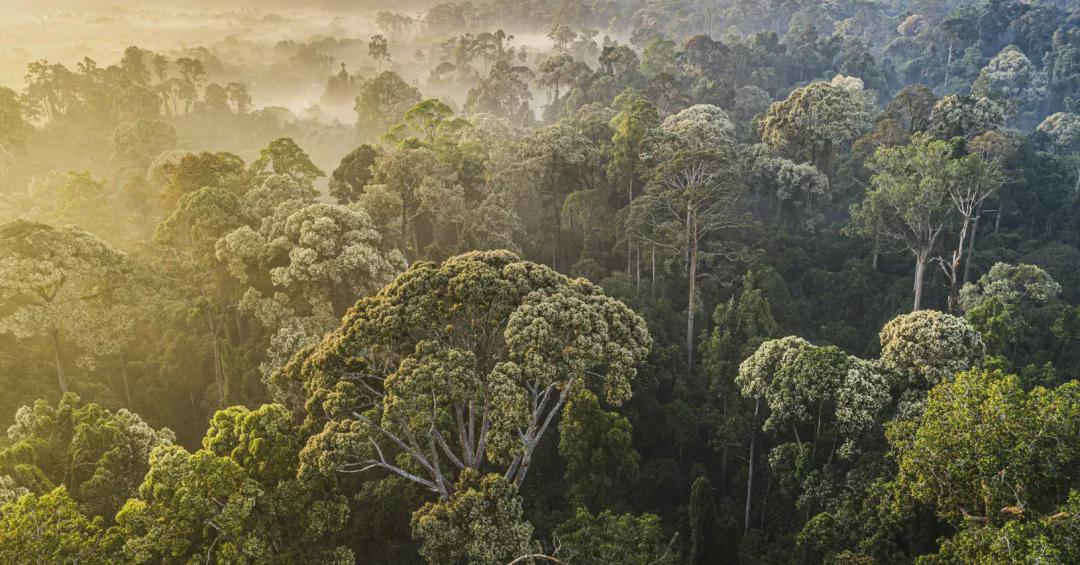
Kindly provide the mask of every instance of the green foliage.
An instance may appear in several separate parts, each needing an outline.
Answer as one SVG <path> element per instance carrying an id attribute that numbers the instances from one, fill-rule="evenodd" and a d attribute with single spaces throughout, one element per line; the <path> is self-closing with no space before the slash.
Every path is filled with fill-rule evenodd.
<path id="1" fill-rule="evenodd" d="M 483 468 L 490 464 L 506 465 L 505 476 L 520 484 L 528 471 L 536 446 L 566 401 L 591 375 L 603 375 L 605 400 L 617 404 L 630 398 L 631 382 L 652 341 L 642 321 L 623 304 L 603 295 L 598 288 L 581 279 L 572 280 L 507 252 L 474 252 L 437 264 L 419 261 L 376 295 L 357 302 L 337 331 L 316 347 L 305 350 L 273 377 L 279 387 L 304 387 L 309 392 L 306 426 L 318 432 L 303 449 L 301 473 L 333 475 L 341 471 L 381 468 L 419 483 L 446 500 L 453 492 L 455 471 L 446 471 L 439 462 L 449 460 L 457 470 Z M 398 453 L 407 463 L 395 460 Z"/>
<path id="2" fill-rule="evenodd" d="M 163 208 L 168 212 L 185 196 L 206 187 L 212 187 L 234 193 L 242 193 L 246 180 L 243 160 L 233 154 L 224 152 L 212 153 L 204 151 L 200 153 L 164 154 L 157 157 L 151 167 L 148 175 L 160 189 L 160 196 Z"/>
<path id="3" fill-rule="evenodd" d="M 890 429 L 890 438 L 900 469 L 893 487 L 896 496 L 931 504 L 940 518 L 959 530 L 957 534 L 944 542 L 939 555 L 926 562 L 979 561 L 1024 561 L 1031 555 L 1056 555 L 1067 562 L 1074 549 L 1070 540 L 1075 531 L 1071 509 L 1075 504 L 1076 480 L 1068 470 L 1075 466 L 1079 452 L 1076 440 L 1080 411 L 1077 383 L 1072 382 L 1051 390 L 1039 387 L 1028 393 L 1021 389 L 1018 378 L 984 371 L 961 372 L 955 380 L 938 385 L 930 392 L 925 411 L 915 421 L 898 423 Z"/>
<path id="4" fill-rule="evenodd" d="M 980 366 L 985 350 L 980 334 L 962 319 L 935 311 L 920 311 L 897 317 L 884 326 L 880 334 L 882 366 L 895 374 L 904 386 L 927 389 L 950 378 L 956 373 Z"/>
<path id="5" fill-rule="evenodd" d="M 568 484 L 568 497 L 572 505 L 599 509 L 612 507 L 618 500 L 624 497 L 628 486 L 636 480 L 640 457 L 631 444 L 631 426 L 627 419 L 617 413 L 604 410 L 600 405 L 596 395 L 584 388 L 568 400 L 559 424 L 559 454 L 566 463 L 566 480 Z"/>
<path id="6" fill-rule="evenodd" d="M 150 468 L 136 498 L 129 500 L 116 517 L 125 555 L 135 563 L 157 562 L 192 555 L 207 556 L 221 563 L 331 563 L 343 565 L 355 562 L 351 551 L 338 544 L 335 535 L 344 527 L 349 510 L 343 497 L 321 483 L 296 480 L 297 458 L 303 439 L 291 413 L 280 405 L 265 405 L 254 411 L 235 406 L 218 412 L 212 420 L 201 450 L 191 453 L 179 446 L 158 447 L 150 457 Z"/>
<path id="7" fill-rule="evenodd" d="M 1080 16 L 1075 1 L 661 2 L 535 0 L 528 2 L 448 2 L 413 15 L 379 11 L 364 39 L 342 36 L 343 21 L 313 8 L 290 19 L 233 14 L 203 30 L 194 15 L 93 19 L 94 32 L 115 37 L 182 27 L 191 37 L 161 54 L 133 45 L 111 64 L 84 57 L 70 67 L 39 58 L 59 34 L 81 41 L 79 13 L 41 18 L 46 25 L 4 27 L 32 58 L 17 92 L 0 86 L 0 403 L 9 413 L 41 396 L 0 444 L 0 562 L 181 563 L 542 563 L 973 563 L 1077 561 L 1074 370 L 1080 362 L 1079 156 Z M 332 25 L 306 40 L 273 39 L 287 29 L 322 20 Z M 97 405 L 59 395 L 56 382 Z"/>
<path id="8" fill-rule="evenodd" d="M 249 168 L 249 174 L 256 179 L 264 178 L 270 174 L 283 175 L 310 186 L 318 178 L 326 176 L 324 172 L 314 165 L 307 154 L 290 138 L 280 138 L 273 141 L 266 147 L 261 150 L 258 158 L 252 162 Z"/>
<path id="9" fill-rule="evenodd" d="M 521 501 L 514 483 L 497 474 L 480 475 L 477 471 L 469 470 L 462 473 L 450 498 L 426 504 L 412 515 L 413 536 L 421 542 L 420 553 L 431 564 L 458 564 L 499 565 L 520 556 L 531 553 L 533 528 L 523 517 Z"/>
<path id="10" fill-rule="evenodd" d="M 617 563 L 629 565 L 668 564 L 677 562 L 677 555 L 665 537 L 657 516 L 649 514 L 639 515 L 625 514 L 619 515 L 607 510 L 595 515 L 582 508 L 578 508 L 574 516 L 556 528 L 555 535 L 560 543 L 559 557 L 567 562 L 595 565 Z"/>
<path id="11" fill-rule="evenodd" d="M 376 76 L 361 83 L 354 107 L 357 114 L 357 125 L 373 134 L 380 132 L 397 121 L 398 118 L 414 104 L 420 101 L 421 96 L 418 90 L 404 81 L 399 75 L 391 71 L 382 71 Z"/>
<path id="12" fill-rule="evenodd" d="M 79 563 L 93 565 L 111 563 L 110 555 L 112 546 L 110 538 L 105 533 L 102 517 L 89 518 L 81 513 L 75 501 L 71 499 L 64 487 L 58 487 L 54 490 L 40 495 L 28 494 L 0 506 L 0 561 L 7 563 L 26 563 L 29 558 L 38 563 Z"/>
<path id="13" fill-rule="evenodd" d="M 339 166 L 332 172 L 329 182 L 329 191 L 331 196 L 335 197 L 340 204 L 346 204 L 357 201 L 363 193 L 365 187 L 373 178 L 372 168 L 379 154 L 375 148 L 368 144 L 362 144 L 341 159 Z"/>
<path id="14" fill-rule="evenodd" d="M 687 562 L 692 565 L 724 562 L 723 555 L 724 550 L 721 546 L 720 518 L 718 509 L 715 503 L 715 490 L 707 478 L 703 476 L 695 480 L 692 486 L 688 510 L 690 530 Z"/>
<path id="15" fill-rule="evenodd" d="M 95 320 L 108 308 L 105 298 L 121 283 L 125 270 L 125 256 L 92 234 L 73 226 L 58 228 L 43 224 L 19 220 L 0 226 L 0 297 L 7 305 L 0 313 L 0 332 L 13 334 L 17 340 L 46 335 L 51 338 L 60 393 L 67 393 L 68 384 L 63 365 L 61 339 L 71 339 L 84 347 L 94 343 L 102 329 Z"/>
<path id="16" fill-rule="evenodd" d="M 79 505 L 80 511 L 90 518 L 101 517 L 108 523 L 129 496 L 134 496 L 141 476 L 148 470 L 147 461 L 152 450 L 159 446 L 171 444 L 175 438 L 169 429 L 155 430 L 136 415 L 124 409 L 114 412 L 92 403 L 82 404 L 76 395 L 69 393 L 54 407 L 41 400 L 20 409 L 7 433 L 10 445 L 0 451 L 0 475 L 9 475 L 14 478 L 13 487 L 23 487 L 36 494 L 43 495 L 60 485 L 66 489 L 64 496 L 69 496 Z"/>

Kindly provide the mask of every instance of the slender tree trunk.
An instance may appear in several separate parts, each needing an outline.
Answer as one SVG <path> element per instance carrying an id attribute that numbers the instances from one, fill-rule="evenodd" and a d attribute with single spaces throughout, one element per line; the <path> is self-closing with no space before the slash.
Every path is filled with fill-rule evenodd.
<path id="1" fill-rule="evenodd" d="M 927 252 L 923 251 L 916 252 L 916 263 L 914 279 L 914 302 L 913 311 L 917 311 L 921 309 L 922 303 L 922 296 L 925 266 L 927 259 Z"/>
<path id="2" fill-rule="evenodd" d="M 653 242 L 651 252 L 651 280 L 650 282 L 652 299 L 653 297 L 655 300 L 656 267 L 656 244 Z"/>
<path id="3" fill-rule="evenodd" d="M 62 394 L 66 394 L 68 391 L 68 386 L 62 362 L 59 341 L 59 331 L 54 329 L 50 332 L 51 340 L 53 345 L 55 366 L 59 385 Z"/>
<path id="4" fill-rule="evenodd" d="M 631 239 L 629 235 L 629 230 L 627 230 L 627 275 L 629 276 L 631 273 L 631 264 L 632 260 L 631 255 Z M 633 198 L 633 181 L 632 176 L 628 184 L 628 206 L 632 204 Z"/>
<path id="5" fill-rule="evenodd" d="M 553 268 L 558 272 L 561 259 L 562 244 L 561 235 L 562 229 L 561 214 L 557 209 L 554 215 L 554 227 L 555 231 L 554 235 L 555 239 L 555 248 L 553 251 Z"/>
<path id="6" fill-rule="evenodd" d="M 962 281 L 962 276 L 960 273 L 961 262 L 965 253 L 965 248 L 972 219 L 965 217 L 959 235 L 957 248 L 954 252 L 949 264 L 949 283 L 948 310 L 951 315 L 957 315 L 959 308 L 958 304 L 960 288 Z"/>
<path id="7" fill-rule="evenodd" d="M 942 93 L 943 96 L 948 94 L 948 85 L 950 77 L 951 66 L 953 57 L 953 45 L 954 44 L 950 43 L 948 50 L 947 62 L 945 72 L 944 82 L 942 88 L 943 92 Z"/>
<path id="8" fill-rule="evenodd" d="M 771 485 L 773 481 L 772 475 L 769 475 L 765 491 L 764 491 L 761 503 L 761 507 L 760 528 L 764 530 L 767 512 L 767 500 L 771 490 Z"/>
<path id="9" fill-rule="evenodd" d="M 636 263 L 636 290 L 640 291 L 641 279 L 641 260 L 640 245 L 635 247 Z"/>
<path id="10" fill-rule="evenodd" d="M 686 338 L 688 369 L 688 373 L 692 373 L 693 369 L 694 330 L 695 316 L 695 299 L 696 287 L 698 242 L 696 237 L 692 237 L 689 256 L 688 291 L 687 334 Z"/>
<path id="11" fill-rule="evenodd" d="M 981 214 L 981 204 L 980 204 L 973 222 L 969 238 L 969 242 L 966 253 L 964 269 L 962 281 L 964 285 L 969 282 L 977 231 Z"/>
<path id="12" fill-rule="evenodd" d="M 753 480 L 754 476 L 754 463 L 756 432 L 756 421 L 760 406 L 760 398 L 755 401 L 754 419 L 752 419 L 751 432 L 751 439 L 749 453 L 749 461 L 744 519 L 744 533 L 749 530 L 751 514 Z"/>
<path id="13" fill-rule="evenodd" d="M 126 406 L 129 410 L 133 409 L 128 375 L 126 367 L 126 360 L 122 350 L 119 354 L 119 360 L 121 376 L 125 395 Z"/>
<path id="14" fill-rule="evenodd" d="M 402 254 L 404 255 L 407 263 L 409 259 L 408 246 L 408 213 L 406 201 L 404 197 L 403 200 L 401 210 L 401 219 L 402 221 L 400 239 L 400 246 Z"/>
<path id="15" fill-rule="evenodd" d="M 879 271 L 878 270 L 880 253 L 880 234 L 875 234 L 873 251 L 872 260 L 872 267 L 875 272 Z"/>
<path id="16" fill-rule="evenodd" d="M 213 319 L 213 315 L 207 310 L 206 317 L 209 334 L 212 353 L 212 359 L 214 367 L 215 382 L 218 398 L 218 407 L 224 406 L 226 395 L 224 382 L 225 378 L 224 374 L 223 361 L 217 337 L 216 325 Z"/>

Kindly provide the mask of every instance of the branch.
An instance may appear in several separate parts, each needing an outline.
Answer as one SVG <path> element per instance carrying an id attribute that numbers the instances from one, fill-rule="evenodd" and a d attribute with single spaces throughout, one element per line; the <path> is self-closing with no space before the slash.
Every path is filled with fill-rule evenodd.
<path id="1" fill-rule="evenodd" d="M 516 565 L 534 559 L 540 559 L 559 565 L 567 565 L 553 556 L 549 556 L 545 554 L 529 554 L 518 557 L 506 564 L 509 565 Z"/>

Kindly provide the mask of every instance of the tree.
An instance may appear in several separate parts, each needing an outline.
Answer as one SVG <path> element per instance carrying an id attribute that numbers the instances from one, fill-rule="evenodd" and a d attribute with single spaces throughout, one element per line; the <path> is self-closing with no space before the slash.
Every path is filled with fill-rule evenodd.
<path id="1" fill-rule="evenodd" d="M 980 366 L 983 360 L 985 349 L 981 336 L 971 325 L 961 318 L 931 310 L 923 310 L 899 316 L 885 325 L 880 333 L 881 365 L 895 375 L 898 382 L 909 388 L 927 390 L 938 383 L 948 380 L 956 373 Z"/>
<path id="2" fill-rule="evenodd" d="M 386 134 L 386 138 L 401 146 L 417 144 L 430 148 L 435 148 L 437 143 L 447 141 L 446 137 L 469 126 L 468 121 L 454 117 L 454 111 L 445 103 L 436 99 L 426 99 L 421 101 L 404 113 L 402 122 L 396 125 Z"/>
<path id="3" fill-rule="evenodd" d="M 531 189 L 523 196 L 526 201 L 539 208 L 529 211 L 530 215 L 538 217 L 547 232 L 540 242 L 545 245 L 550 256 L 552 268 L 558 269 L 562 267 L 565 254 L 563 242 L 564 234 L 562 211 L 566 197 L 574 191 L 592 189 L 594 165 L 599 157 L 593 143 L 578 130 L 568 125 L 561 123 L 532 130 L 518 147 L 518 163 L 520 178 L 529 179 L 518 188 Z"/>
<path id="4" fill-rule="evenodd" d="M 363 299 L 349 311 L 340 329 L 316 347 L 307 348 L 274 377 L 284 386 L 309 389 L 307 425 L 320 430 L 304 448 L 302 471 L 332 475 L 380 468 L 417 483 L 448 501 L 455 489 L 455 477 L 467 470 L 500 466 L 506 479 L 520 485 L 529 471 L 536 448 L 569 397 L 592 375 L 602 375 L 606 400 L 616 404 L 630 397 L 630 383 L 651 342 L 643 322 L 624 305 L 601 294 L 599 289 L 582 279 L 573 280 L 504 252 L 472 252 L 438 264 L 418 262 L 375 296 Z"/>
<path id="5" fill-rule="evenodd" d="M 659 125 L 658 113 L 655 107 L 643 97 L 634 91 L 626 91 L 614 100 L 614 106 L 620 110 L 612 119 L 609 125 L 613 131 L 611 157 L 607 166 L 607 174 L 613 185 L 625 185 L 627 192 L 627 206 L 632 204 L 636 193 L 635 188 L 639 184 L 647 169 L 646 164 L 641 156 L 645 152 L 648 139 Z M 627 237 L 627 274 L 631 271 L 633 241 Z"/>
<path id="6" fill-rule="evenodd" d="M 950 197 L 956 184 L 963 182 L 956 165 L 949 160 L 953 150 L 947 143 L 917 134 L 906 147 L 880 147 L 866 166 L 872 173 L 871 184 L 862 202 L 852 206 L 852 232 L 908 250 L 915 258 L 914 292 L 914 311 L 921 308 L 925 268 L 943 233 L 952 220 L 953 207 Z"/>
<path id="7" fill-rule="evenodd" d="M 958 244 L 950 259 L 940 261 L 949 282 L 948 308 L 950 312 L 957 313 L 960 288 L 966 281 L 970 267 L 977 226 L 983 202 L 997 191 L 1005 180 L 1002 163 L 1012 149 L 1004 136 L 996 132 L 987 132 L 977 137 L 968 144 L 969 154 L 949 164 L 957 168 L 956 175 L 960 181 L 948 183 L 949 194 L 956 212 L 961 216 L 961 226 L 957 237 Z M 965 266 L 961 275 L 961 263 L 965 253 L 965 244 L 968 248 Z"/>
<path id="8" fill-rule="evenodd" d="M 767 458 L 773 471 L 783 482 L 797 489 L 797 507 L 804 510 L 807 523 L 815 510 L 828 504 L 829 491 L 839 488 L 833 477 L 842 463 L 855 461 L 881 413 L 891 400 L 889 379 L 874 364 L 847 355 L 834 346 L 815 346 L 798 337 L 790 336 L 764 342 L 755 353 L 741 364 L 736 381 L 744 397 L 755 399 L 755 423 L 760 411 L 766 414 L 761 430 L 773 436 L 775 443 Z M 744 521 L 749 524 L 753 471 L 753 441 Z"/>
<path id="9" fill-rule="evenodd" d="M 373 175 L 372 183 L 365 188 L 365 193 L 361 201 L 376 219 L 376 223 L 397 237 L 399 251 L 407 260 L 414 261 L 422 257 L 422 250 L 417 228 L 417 220 L 435 205 L 434 196 L 445 196 L 446 190 L 454 184 L 453 173 L 438 158 L 432 150 L 425 148 L 403 148 L 386 154 L 377 159 L 372 169 Z"/>
<path id="10" fill-rule="evenodd" d="M 559 452 L 566 464 L 565 477 L 569 499 L 574 506 L 598 509 L 609 508 L 636 478 L 640 457 L 631 445 L 632 435 L 631 425 L 625 417 L 602 408 L 596 395 L 588 390 L 581 390 L 568 400 L 559 424 Z"/>
<path id="11" fill-rule="evenodd" d="M 269 217 L 264 218 L 257 230 L 242 225 L 216 242 L 216 258 L 228 266 L 230 274 L 242 284 L 249 285 L 239 305 L 241 310 L 252 314 L 272 334 L 266 360 L 262 366 L 264 378 L 283 366 L 296 351 L 316 343 L 337 324 L 340 316 L 357 298 L 374 292 L 391 280 L 404 266 L 404 260 L 396 250 L 388 253 L 370 217 L 362 210 L 344 206 L 291 200 L 279 204 Z M 271 387 L 271 394 L 277 399 L 281 393 Z"/>
<path id="12" fill-rule="evenodd" d="M 329 193 L 341 204 L 346 204 L 358 201 L 366 185 L 370 183 L 373 177 L 372 168 L 379 154 L 378 150 L 370 144 L 362 144 L 343 157 L 339 165 L 331 174 L 329 181 Z"/>
<path id="13" fill-rule="evenodd" d="M 297 456 L 304 439 L 289 410 L 279 405 L 265 405 L 255 410 L 237 406 L 216 412 L 199 450 L 192 454 L 176 445 L 157 448 L 149 458 L 149 471 L 139 489 L 139 496 L 128 501 L 116 516 L 119 532 L 123 537 L 123 553 L 134 562 L 154 562 L 192 555 L 222 563 L 323 564 L 345 565 L 355 562 L 351 551 L 340 545 L 335 535 L 345 527 L 348 510 L 344 497 L 323 485 L 296 479 Z"/>
<path id="14" fill-rule="evenodd" d="M 429 502 L 415 512 L 412 520 L 413 536 L 421 541 L 420 554 L 431 564 L 455 564 L 500 565 L 514 558 L 531 552 L 533 527 L 523 517 L 522 501 L 515 483 L 498 474 L 481 475 L 475 470 L 469 469 L 461 473 L 453 493 L 448 499 Z"/>
<path id="15" fill-rule="evenodd" d="M 963 97 L 949 94 L 936 102 L 931 113 L 930 132 L 941 139 L 947 140 L 956 137 L 963 137 L 969 140 L 987 131 L 1003 129 L 1005 124 L 1005 110 L 1002 105 L 985 97 Z"/>
<path id="16" fill-rule="evenodd" d="M 516 125 L 525 125 L 533 122 L 534 118 L 529 105 L 532 95 L 528 82 L 532 79 L 533 73 L 528 67 L 512 65 L 505 60 L 499 60 L 493 65 L 489 74 L 476 87 L 469 89 L 464 107 L 465 111 L 472 114 L 485 113 L 508 119 Z"/>
<path id="17" fill-rule="evenodd" d="M 688 290 L 686 349 L 689 370 L 693 370 L 693 346 L 695 338 L 695 316 L 699 301 L 697 282 L 702 273 L 701 268 L 707 261 L 718 258 L 738 258 L 742 249 L 710 241 L 711 237 L 729 230 L 750 226 L 752 220 L 748 214 L 742 214 L 737 206 L 745 190 L 736 170 L 733 140 L 734 130 L 723 111 L 713 106 L 698 105 L 666 118 L 661 127 L 663 134 L 663 153 L 657 156 L 659 163 L 651 173 L 652 178 L 647 192 L 633 204 L 643 225 L 638 229 L 639 237 L 649 237 L 650 242 L 667 248 L 685 258 Z"/>
<path id="18" fill-rule="evenodd" d="M 89 565 L 104 565 L 109 562 L 110 545 L 105 534 L 102 517 L 90 518 L 80 513 L 76 504 L 61 486 L 51 492 L 40 495 L 27 494 L 0 506 L 0 561 L 8 563 L 20 563 L 30 559 L 42 563 L 77 563 Z"/>
<path id="19" fill-rule="evenodd" d="M 549 120 L 554 120 L 559 114 L 562 108 L 564 88 L 566 93 L 579 82 L 591 74 L 591 69 L 584 63 L 565 53 L 558 53 L 547 57 L 541 61 L 537 68 L 539 74 L 537 78 L 537 83 L 550 89 L 550 100 L 545 113 Z"/>
<path id="20" fill-rule="evenodd" d="M 643 75 L 649 79 L 662 74 L 666 74 L 674 76 L 677 72 L 676 43 L 661 37 L 655 37 L 646 44 L 642 52 L 640 70 Z"/>
<path id="21" fill-rule="evenodd" d="M 217 240 L 244 224 L 244 212 L 241 198 L 224 189 L 208 186 L 194 192 L 186 194 L 178 201 L 172 213 L 155 228 L 154 239 L 157 243 L 182 250 L 195 265 L 208 269 L 216 266 L 215 251 Z"/>
<path id="22" fill-rule="evenodd" d="M 376 24 L 387 33 L 402 33 L 407 31 L 412 28 L 416 21 L 415 19 L 403 14 L 387 11 L 379 11 L 376 15 Z"/>
<path id="23" fill-rule="evenodd" d="M 378 66 L 378 69 L 381 73 L 383 64 L 390 61 L 390 57 L 387 38 L 380 34 L 374 34 L 368 44 L 368 55 L 371 59 L 375 60 Z"/>
<path id="24" fill-rule="evenodd" d="M 109 523 L 128 497 L 135 495 L 138 484 L 148 468 L 147 462 L 151 452 L 158 446 L 173 444 L 175 435 L 167 427 L 156 431 L 138 416 L 125 409 L 113 412 L 95 403 L 82 403 L 74 393 L 66 393 L 55 407 L 41 400 L 19 409 L 7 434 L 11 444 L 0 451 L 0 475 L 9 475 L 14 478 L 14 484 L 25 488 L 37 495 L 46 495 L 59 486 L 78 504 L 80 511 L 90 518 L 100 517 Z"/>
<path id="25" fill-rule="evenodd" d="M 93 235 L 73 226 L 59 228 L 20 220 L 0 226 L 0 298 L 11 306 L 0 319 L 0 333 L 10 333 L 20 340 L 43 335 L 51 340 L 59 391 L 65 394 L 70 386 L 64 370 L 62 340 L 71 338 L 77 345 L 95 332 L 95 310 L 104 307 L 104 300 L 121 282 L 125 269 L 125 256 Z"/>
<path id="26" fill-rule="evenodd" d="M 228 82 L 224 88 L 228 99 L 236 115 L 241 116 L 248 114 L 252 106 L 253 100 L 246 87 L 243 83 L 233 82 Z"/>
<path id="27" fill-rule="evenodd" d="M 710 378 L 709 393 L 720 400 L 719 412 L 710 414 L 715 430 L 710 440 L 710 446 L 721 451 L 721 476 L 726 481 L 728 464 L 733 452 L 744 447 L 744 442 L 749 443 L 746 513 L 744 517 L 744 530 L 749 530 L 749 510 L 751 502 L 757 429 L 756 420 L 761 407 L 758 400 L 753 410 L 743 402 L 736 379 L 741 361 L 752 355 L 764 341 L 777 336 L 780 330 L 760 282 L 762 273 L 748 272 L 743 278 L 741 291 L 727 303 L 718 304 L 713 315 L 713 328 L 703 353 L 704 367 Z"/>
<path id="28" fill-rule="evenodd" d="M 1013 116 L 1022 110 L 1030 108 L 1042 100 L 1046 95 L 1046 77 L 1039 72 L 1023 52 L 1017 46 L 1009 45 L 988 62 L 972 85 L 972 93 L 976 96 L 985 96 L 1004 105 Z"/>
<path id="29" fill-rule="evenodd" d="M 1056 298 L 1061 291 L 1061 286 L 1044 270 L 1034 265 L 1025 264 L 1011 265 L 997 262 L 989 271 L 976 282 L 966 284 L 960 292 L 959 303 L 968 321 L 981 333 L 991 352 L 998 355 L 1014 352 L 1027 333 L 1040 323 L 1034 314 L 1039 307 Z"/>
<path id="30" fill-rule="evenodd" d="M 0 87 L 0 145 L 9 149 L 21 148 L 27 134 L 32 130 L 32 126 L 27 122 L 25 117 L 28 112 L 23 102 L 15 91 L 4 87 Z"/>
<path id="31" fill-rule="evenodd" d="M 929 87 L 922 85 L 911 85 L 904 88 L 895 96 L 886 109 L 887 114 L 905 131 L 910 134 L 926 131 L 930 126 L 934 106 L 938 99 Z"/>
<path id="32" fill-rule="evenodd" d="M 357 127 L 369 132 L 381 132 L 391 125 L 411 106 L 421 99 L 419 91 L 407 83 L 398 75 L 391 71 L 383 71 L 374 77 L 361 83 L 354 107 L 357 114 Z"/>
<path id="33" fill-rule="evenodd" d="M 50 171 L 47 176 L 33 178 L 27 192 L 37 202 L 40 219 L 54 225 L 63 225 L 74 224 L 100 237 L 108 238 L 114 241 L 118 240 L 123 236 L 116 231 L 115 219 L 110 219 L 109 214 L 115 214 L 107 187 L 104 182 L 95 178 L 87 172 L 68 172 Z"/>
<path id="34" fill-rule="evenodd" d="M 206 325 L 206 337 L 209 342 L 218 406 L 224 406 L 230 396 L 229 381 L 226 374 L 224 357 L 220 341 L 227 330 L 225 326 L 225 302 L 214 283 L 222 283 L 224 269 L 220 266 L 216 257 L 217 241 L 244 224 L 246 219 L 243 201 L 233 193 L 220 188 L 206 187 L 182 197 L 171 214 L 156 227 L 153 240 L 164 247 L 165 264 L 174 275 L 168 278 L 169 282 L 180 287 L 180 294 L 190 301 L 190 315 L 194 317 L 201 314 Z"/>
<path id="35" fill-rule="evenodd" d="M 177 140 L 175 129 L 168 123 L 156 120 L 139 120 L 134 122 L 126 122 L 118 127 L 113 135 L 113 151 L 112 160 L 122 166 L 129 166 L 145 169 L 158 155 L 175 147 Z"/>
<path id="36" fill-rule="evenodd" d="M 670 565 L 676 562 L 677 556 L 671 547 L 676 539 L 667 540 L 664 536 L 659 517 L 651 514 L 636 515 L 628 514 L 616 514 L 607 509 L 595 515 L 582 508 L 578 508 L 572 517 L 558 526 L 555 533 L 561 545 L 556 557 L 567 563 L 580 563 L 584 565 L 598 565 L 612 563 L 631 565 Z"/>
<path id="37" fill-rule="evenodd" d="M 690 565 L 701 565 L 713 563 L 720 563 L 724 561 L 722 551 L 719 545 L 720 539 L 720 519 L 718 510 L 715 504 L 714 495 L 715 489 L 706 477 L 702 476 L 696 479 L 692 486 L 688 512 L 690 525 L 690 545 L 687 560 Z"/>
<path id="38" fill-rule="evenodd" d="M 1056 556 L 1076 555 L 1067 533 L 1075 528 L 1071 512 L 1076 504 L 1076 482 L 1066 470 L 1072 468 L 1080 457 L 1077 425 L 1080 420 L 1080 389 L 1074 381 L 1052 390 L 1038 387 L 1027 393 L 1021 388 L 1018 377 L 985 371 L 960 372 L 953 381 L 944 382 L 931 390 L 924 413 L 913 422 L 901 422 L 889 429 L 889 438 L 900 469 L 891 489 L 900 500 L 912 499 L 932 506 L 938 516 L 958 532 L 941 545 L 942 560 L 1021 562 L 1028 554 Z M 1001 536 L 1010 536 L 1007 544 Z"/>
<path id="39" fill-rule="evenodd" d="M 252 162 L 249 168 L 250 175 L 255 179 L 264 179 L 271 174 L 288 176 L 294 180 L 309 186 L 318 178 L 326 176 L 324 172 L 312 163 L 309 156 L 290 138 L 280 138 L 273 141 L 266 147 L 261 150 L 258 158 Z"/>
<path id="40" fill-rule="evenodd" d="M 212 187 L 235 193 L 242 193 L 246 186 L 244 163 L 238 156 L 226 152 L 212 153 L 206 151 L 198 153 L 166 154 L 159 156 L 151 166 L 148 176 L 152 183 L 161 186 L 161 199 L 164 210 L 170 211 L 182 197 L 206 187 Z"/>
<path id="41" fill-rule="evenodd" d="M 846 146 L 870 129 L 870 118 L 864 101 L 860 99 L 861 90 L 823 82 L 816 82 L 807 86 L 794 90 L 786 100 L 777 102 L 770 107 L 760 125 L 761 139 L 795 161 L 813 163 L 832 183 L 837 163 L 837 156 Z"/>

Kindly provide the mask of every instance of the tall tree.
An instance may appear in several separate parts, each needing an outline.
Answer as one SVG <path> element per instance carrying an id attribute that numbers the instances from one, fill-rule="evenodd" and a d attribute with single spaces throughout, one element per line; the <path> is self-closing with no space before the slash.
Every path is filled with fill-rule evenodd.
<path id="1" fill-rule="evenodd" d="M 852 232 L 873 239 L 880 238 L 911 253 L 915 260 L 914 291 L 914 310 L 921 309 L 925 269 L 944 232 L 951 222 L 954 210 L 950 197 L 953 185 L 962 182 L 955 164 L 951 163 L 952 148 L 948 143 L 936 140 L 924 135 L 916 135 L 906 147 L 880 147 L 866 166 L 873 174 L 870 185 L 862 202 L 852 207 Z"/>
<path id="2" fill-rule="evenodd" d="M 375 296 L 361 300 L 346 317 L 341 328 L 316 347 L 303 351 L 275 377 L 282 387 L 309 389 L 307 426 L 318 431 L 303 450 L 301 471 L 334 475 L 380 468 L 424 486 L 445 501 L 452 500 L 459 474 L 498 467 L 507 480 L 520 485 L 530 469 L 538 445 L 571 394 L 588 379 L 602 377 L 606 400 L 616 404 L 630 397 L 630 383 L 652 342 L 642 321 L 623 304 L 604 295 L 584 279 L 570 280 L 545 267 L 526 262 L 507 252 L 473 252 L 438 264 L 418 262 Z"/>
<path id="3" fill-rule="evenodd" d="M 63 342 L 69 339 L 78 344 L 100 329 L 95 326 L 95 311 L 106 306 L 104 299 L 123 283 L 126 259 L 124 255 L 93 235 L 73 226 L 59 228 L 19 220 L 0 226 L 0 297 L 12 307 L 5 310 L 0 320 L 0 331 L 22 339 L 38 336 L 47 337 L 51 342 L 59 391 L 68 392 L 69 384 L 65 371 Z"/>
<path id="4" fill-rule="evenodd" d="M 698 281 L 705 273 L 700 268 L 709 261 L 721 258 L 733 259 L 741 256 L 742 247 L 716 241 L 713 237 L 726 231 L 749 226 L 753 222 L 749 214 L 740 211 L 739 205 L 745 189 L 738 171 L 734 148 L 734 129 L 723 111 L 713 106 L 697 105 L 667 118 L 662 125 L 662 149 L 656 158 L 661 162 L 654 167 L 648 191 L 632 205 L 643 211 L 635 216 L 648 224 L 639 233 L 654 233 L 653 243 L 664 246 L 685 258 L 688 290 L 686 348 L 688 370 L 693 370 L 696 313 L 700 301 Z"/>

